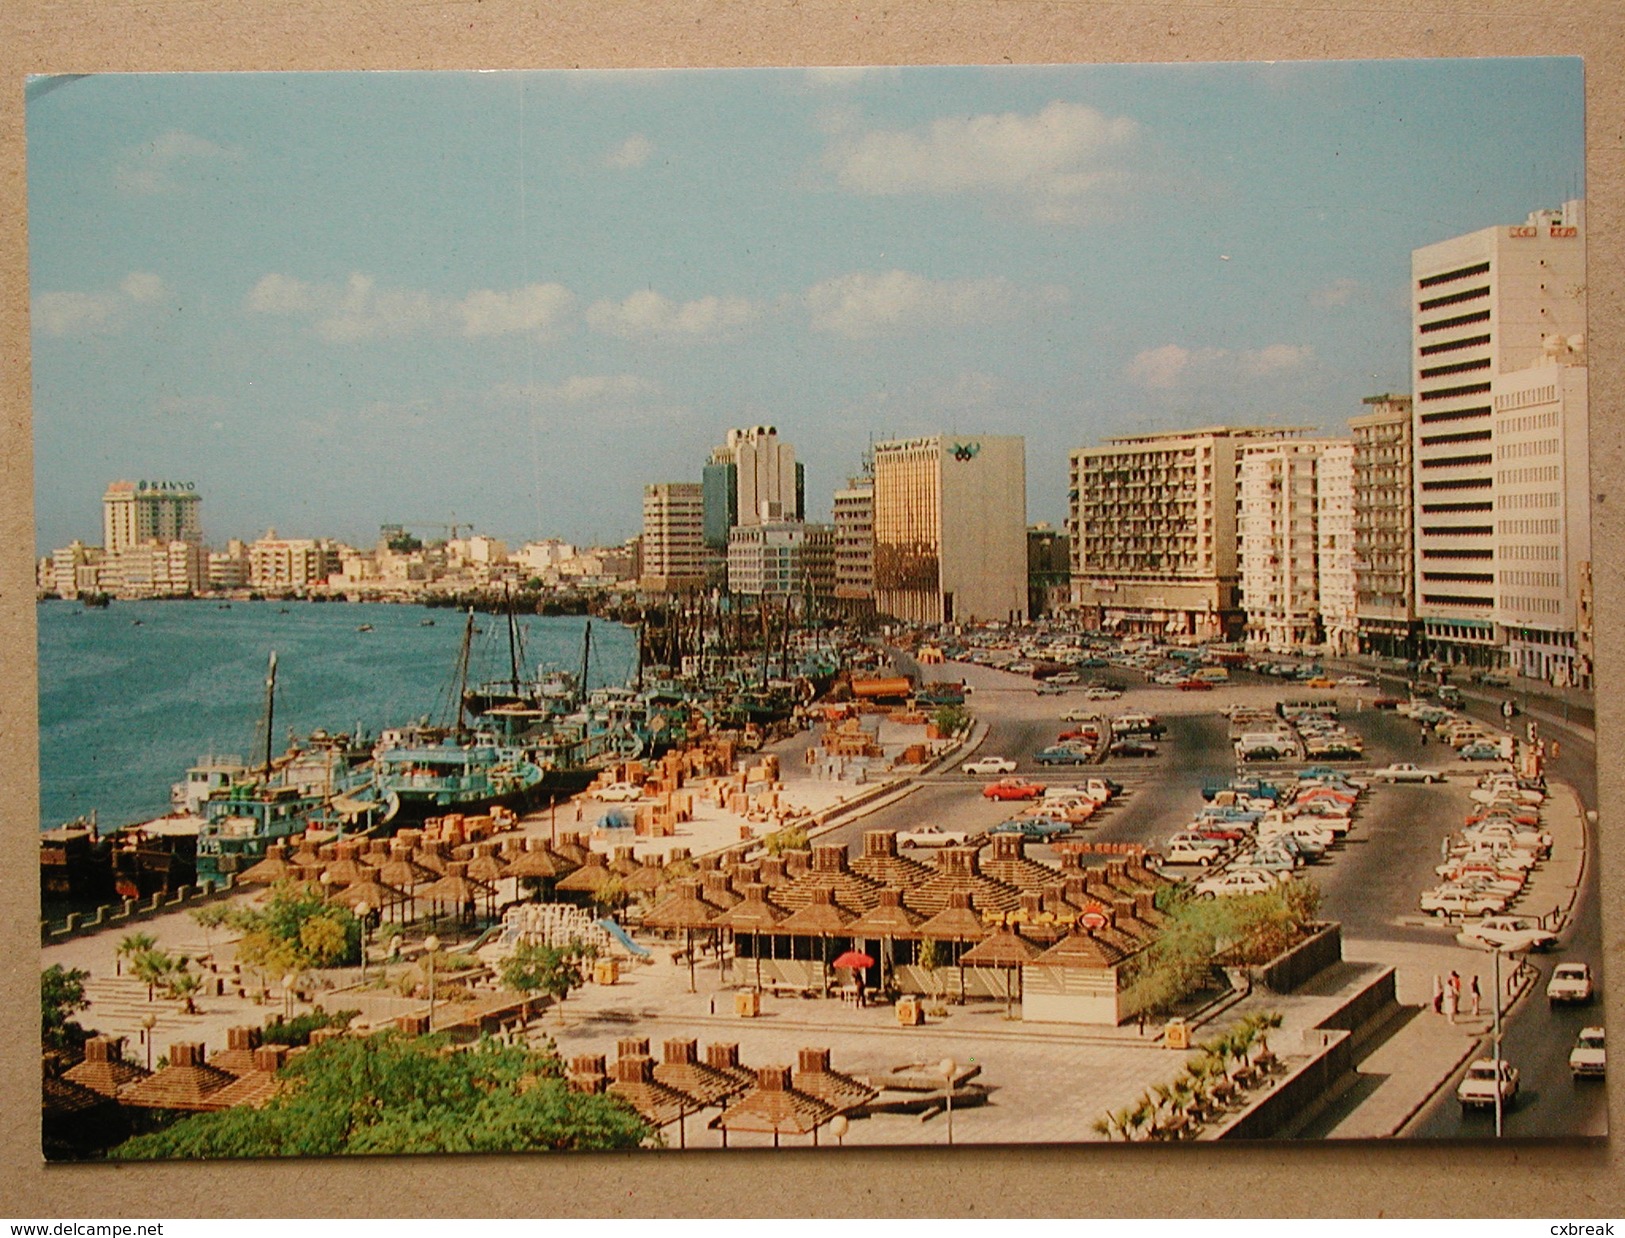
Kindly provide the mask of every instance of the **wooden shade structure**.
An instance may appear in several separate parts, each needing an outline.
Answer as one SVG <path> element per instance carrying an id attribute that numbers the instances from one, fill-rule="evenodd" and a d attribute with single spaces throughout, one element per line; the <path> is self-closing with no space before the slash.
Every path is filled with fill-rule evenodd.
<path id="1" fill-rule="evenodd" d="M 693 878 L 686 878 L 676 883 L 675 891 L 654 906 L 644 917 L 644 924 L 651 928 L 685 932 L 691 984 L 690 992 L 696 991 L 693 937 L 695 931 L 713 928 L 721 909 L 700 898 L 700 882 Z"/>
<path id="2" fill-rule="evenodd" d="M 654 1127 L 659 1128 L 677 1122 L 680 1127 L 680 1146 L 686 1146 L 686 1134 L 683 1128 L 683 1120 L 694 1108 L 687 1095 L 660 1084 L 654 1078 L 654 1060 L 646 1055 L 620 1057 L 614 1065 L 614 1077 L 606 1089 L 608 1093 L 622 1098 Z"/>
<path id="3" fill-rule="evenodd" d="M 822 1100 L 793 1088 L 791 1081 L 791 1069 L 785 1065 L 760 1068 L 755 1087 L 727 1108 L 713 1123 L 724 1132 L 724 1143 L 729 1132 L 772 1133 L 774 1147 L 779 1147 L 781 1134 L 812 1135 L 816 1147 L 818 1129 L 836 1115 L 837 1110 Z"/>
<path id="4" fill-rule="evenodd" d="M 996 933 L 980 942 L 961 957 L 961 965 L 996 967 L 1007 971 L 1007 1015 L 1013 1011 L 1014 975 L 1021 967 L 1039 957 L 1043 952 L 1041 948 L 1008 927 L 1001 927 Z"/>
<path id="5" fill-rule="evenodd" d="M 267 847 L 266 855 L 255 864 L 237 875 L 237 885 L 254 884 L 271 885 L 292 875 L 294 870 L 289 858 L 289 849 L 286 844 L 274 843 Z"/>
<path id="6" fill-rule="evenodd" d="M 742 887 L 742 900 L 719 915 L 714 922 L 717 927 L 725 928 L 736 935 L 742 932 L 751 934 L 754 960 L 756 989 L 761 989 L 761 957 L 759 947 L 761 934 L 776 934 L 778 927 L 791 914 L 767 898 L 767 887 L 758 882 Z"/>
<path id="7" fill-rule="evenodd" d="M 839 1113 L 849 1111 L 867 1103 L 879 1095 L 878 1090 L 852 1077 L 831 1068 L 831 1054 L 829 1048 L 803 1048 L 798 1055 L 798 1065 L 792 1076 L 792 1088 L 819 1099 Z"/>
<path id="8" fill-rule="evenodd" d="M 664 1060 L 652 1068 L 655 1081 L 690 1098 L 695 1109 L 718 1105 L 745 1090 L 747 1086 L 732 1075 L 715 1069 L 699 1060 L 697 1042 L 692 1039 L 669 1039 L 664 1044 Z"/>
<path id="9" fill-rule="evenodd" d="M 179 1043 L 169 1046 L 169 1066 L 124 1088 L 119 1095 L 120 1104 L 142 1108 L 201 1111 L 223 1108 L 215 1099 L 216 1094 L 232 1083 L 236 1076 L 205 1064 L 203 1056 L 203 1045 L 198 1043 Z"/>
<path id="10" fill-rule="evenodd" d="M 1061 880 L 1061 871 L 1026 857 L 1026 839 L 1018 835 L 1000 834 L 992 836 L 991 854 L 978 860 L 980 871 L 990 878 L 1023 891 L 1042 890 Z"/>
<path id="11" fill-rule="evenodd" d="M 892 944 L 898 940 L 914 940 L 919 938 L 919 926 L 927 920 L 926 916 L 902 905 L 900 890 L 888 888 L 881 891 L 879 905 L 867 911 L 847 926 L 847 932 L 854 938 L 875 938 L 881 942 L 881 987 L 885 987 L 887 971 L 892 964 Z"/>
<path id="12" fill-rule="evenodd" d="M 812 889 L 812 901 L 787 917 L 779 927 L 781 932 L 792 935 L 817 936 L 821 943 L 821 995 L 828 995 L 829 943 L 832 937 L 846 935 L 848 925 L 857 919 L 857 914 L 834 902 L 833 891 L 829 886 L 819 886 Z"/>
<path id="13" fill-rule="evenodd" d="M 366 869 L 368 876 L 330 894 L 330 901 L 353 910 L 364 903 L 374 912 L 382 913 L 386 909 L 398 908 L 410 902 L 410 895 L 378 880 L 371 869 Z"/>
<path id="14" fill-rule="evenodd" d="M 1020 890 L 987 876 L 981 871 L 976 847 L 944 847 L 936 855 L 936 869 L 928 880 L 903 891 L 903 900 L 908 906 L 929 916 L 934 916 L 949 907 L 953 895 L 962 893 L 969 896 L 971 906 L 981 912 L 1002 913 L 1015 910 L 1020 902 Z"/>
<path id="15" fill-rule="evenodd" d="M 933 871 L 931 867 L 917 860 L 899 855 L 896 831 L 884 830 L 880 831 L 866 831 L 863 836 L 863 854 L 849 865 L 855 873 L 884 885 L 901 889 L 921 884 L 930 878 Z"/>
<path id="16" fill-rule="evenodd" d="M 447 875 L 417 892 L 417 897 L 428 899 L 435 904 L 448 903 L 459 910 L 460 917 L 471 914 L 471 910 L 481 898 L 485 899 L 489 908 L 494 912 L 495 889 L 487 884 L 469 879 L 466 874 L 466 864 L 461 861 L 452 861 L 447 864 Z"/>
<path id="17" fill-rule="evenodd" d="M 968 890 L 957 890 L 949 893 L 948 906 L 922 923 L 918 930 L 921 939 L 951 941 L 959 943 L 980 941 L 989 934 L 980 917 L 972 909 L 972 893 Z M 958 964 L 960 983 L 960 1002 L 965 1000 L 964 962 L 962 956 Z"/>
<path id="18" fill-rule="evenodd" d="M 84 1046 L 85 1056 L 83 1060 L 64 1072 L 61 1077 L 75 1084 L 86 1087 L 106 1097 L 117 1097 L 124 1088 L 148 1077 L 151 1072 L 136 1064 L 124 1060 L 122 1056 L 123 1038 L 97 1036 L 87 1041 Z"/>

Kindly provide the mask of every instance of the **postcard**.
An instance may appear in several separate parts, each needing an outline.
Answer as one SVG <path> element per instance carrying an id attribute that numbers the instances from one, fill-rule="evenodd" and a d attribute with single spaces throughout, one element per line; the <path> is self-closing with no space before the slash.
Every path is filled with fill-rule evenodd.
<path id="1" fill-rule="evenodd" d="M 39 673 L 43 1156 L 72 1161 L 564 1150 L 1604 1137 L 1581 62 L 1559 59 L 771 70 L 103 75 L 33 78 L 27 100 Z"/>

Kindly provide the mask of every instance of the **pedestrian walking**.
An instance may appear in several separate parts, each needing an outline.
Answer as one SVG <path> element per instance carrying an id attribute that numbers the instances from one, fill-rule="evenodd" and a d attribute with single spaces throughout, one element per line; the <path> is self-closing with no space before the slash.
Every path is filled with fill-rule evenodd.
<path id="1" fill-rule="evenodd" d="M 1470 990 L 1472 1009 L 1471 1013 L 1476 1018 L 1481 1014 L 1481 991 L 1478 977 L 1476 973 L 1471 979 Z"/>
<path id="2" fill-rule="evenodd" d="M 1457 1018 L 1458 1004 L 1459 1000 L 1456 992 L 1447 986 L 1443 996 L 1443 1005 L 1445 1014 L 1451 1024 L 1456 1024 Z"/>
<path id="3" fill-rule="evenodd" d="M 575 805 L 575 819 L 579 824 L 583 819 L 583 805 L 578 798 Z"/>
<path id="4" fill-rule="evenodd" d="M 1435 1014 L 1441 1014 L 1444 989 L 1441 977 L 1436 973 L 1433 981 L 1432 1002 L 1432 1009 Z"/>
<path id="5" fill-rule="evenodd" d="M 1462 992 L 1462 981 L 1458 971 L 1452 970 L 1446 982 L 1447 989 L 1457 999 L 1458 1005 Z"/>

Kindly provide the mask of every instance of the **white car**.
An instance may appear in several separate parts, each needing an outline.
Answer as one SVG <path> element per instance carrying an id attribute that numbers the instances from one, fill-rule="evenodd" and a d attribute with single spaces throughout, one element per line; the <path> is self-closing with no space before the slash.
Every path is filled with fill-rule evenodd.
<path id="1" fill-rule="evenodd" d="M 1170 840 L 1164 853 L 1164 862 L 1169 864 L 1209 866 L 1226 854 L 1227 847 L 1219 841 L 1193 836 L 1177 836 Z"/>
<path id="2" fill-rule="evenodd" d="M 1074 685 L 1080 683 L 1080 677 L 1078 673 L 1074 672 L 1063 672 L 1050 677 L 1048 682 L 1057 685 Z"/>
<path id="3" fill-rule="evenodd" d="M 1593 983 L 1589 967 L 1586 963 L 1561 963 L 1554 969 L 1546 991 L 1547 1000 L 1552 1004 L 1565 1003 L 1584 1004 L 1593 998 Z"/>
<path id="4" fill-rule="evenodd" d="M 1505 910 L 1509 899 L 1498 893 L 1447 886 L 1423 892 L 1420 899 L 1420 907 L 1423 912 L 1442 917 L 1454 914 L 1464 916 L 1483 916 L 1489 914 L 1499 914 Z"/>
<path id="5" fill-rule="evenodd" d="M 621 782 L 610 785 L 595 793 L 599 800 L 607 802 L 630 802 L 640 800 L 643 796 L 643 789 L 641 785 L 629 782 Z"/>
<path id="6" fill-rule="evenodd" d="M 997 756 L 987 756 L 964 764 L 961 770 L 967 775 L 1002 775 L 1014 773 L 1017 768 L 1017 761 Z"/>
<path id="7" fill-rule="evenodd" d="M 1104 701 L 1117 700 L 1123 695 L 1120 690 L 1097 686 L 1088 689 L 1084 694 L 1084 699 L 1091 701 Z"/>
<path id="8" fill-rule="evenodd" d="M 1457 1098 L 1464 1109 L 1475 1107 L 1493 1107 L 1499 1098 L 1503 1105 L 1509 1104 L 1517 1095 L 1519 1080 L 1518 1070 L 1505 1060 L 1483 1058 L 1472 1062 L 1457 1089 Z"/>
<path id="9" fill-rule="evenodd" d="M 1605 1076 L 1606 1063 L 1605 1040 L 1605 1031 L 1602 1026 L 1583 1028 L 1569 1057 L 1570 1071 L 1575 1078 L 1601 1078 Z"/>
<path id="10" fill-rule="evenodd" d="M 1371 681 L 1365 678 L 1355 675 L 1349 674 L 1341 677 L 1335 681 L 1339 686 L 1350 687 L 1362 687 L 1369 686 Z"/>
<path id="11" fill-rule="evenodd" d="M 1075 707 L 1064 712 L 1061 716 L 1061 721 L 1074 722 L 1099 721 L 1101 716 L 1098 711 L 1084 707 Z M 1091 688 L 1090 693 L 1100 690 Z"/>
<path id="12" fill-rule="evenodd" d="M 963 831 L 949 831 L 933 825 L 926 825 L 910 831 L 901 832 L 898 836 L 899 843 L 904 846 L 926 848 L 933 848 L 964 845 L 968 835 Z"/>
<path id="13" fill-rule="evenodd" d="M 1558 941 L 1555 934 L 1540 927 L 1534 920 L 1524 917 L 1495 916 L 1488 917 L 1463 929 L 1457 940 L 1461 945 L 1483 949 L 1498 949 L 1504 952 L 1543 951 L 1551 949 Z"/>
<path id="14" fill-rule="evenodd" d="M 1197 896 L 1213 898 L 1264 893 L 1274 889 L 1278 883 L 1276 879 L 1265 873 L 1254 871 L 1236 871 L 1218 874 L 1204 879 L 1196 884 L 1193 891 Z"/>
<path id="15" fill-rule="evenodd" d="M 1444 775 L 1441 771 L 1421 768 L 1413 763 L 1401 762 L 1370 771 L 1369 776 L 1374 781 L 1438 783 L 1444 781 Z"/>

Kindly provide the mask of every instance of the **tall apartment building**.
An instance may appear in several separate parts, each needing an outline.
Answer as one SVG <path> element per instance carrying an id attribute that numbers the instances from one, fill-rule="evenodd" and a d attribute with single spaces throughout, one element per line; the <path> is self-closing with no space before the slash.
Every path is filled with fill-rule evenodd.
<path id="1" fill-rule="evenodd" d="M 1300 429 L 1215 427 L 1112 438 L 1104 446 L 1077 450 L 1070 454 L 1070 511 L 1072 599 L 1087 624 L 1126 632 L 1228 639 L 1240 634 L 1244 622 L 1238 601 L 1237 510 L 1237 452 L 1242 445 L 1292 439 Z"/>
<path id="2" fill-rule="evenodd" d="M 879 613 L 922 624 L 1025 619 L 1027 612 L 1025 445 L 1021 436 L 935 436 L 881 442 L 874 446 L 874 550 L 876 607 Z"/>
<path id="3" fill-rule="evenodd" d="M 104 537 L 103 549 L 111 556 L 128 547 L 146 543 L 179 541 L 202 544 L 200 512 L 201 497 L 193 483 L 137 481 L 116 481 L 111 483 L 103 497 Z"/>
<path id="4" fill-rule="evenodd" d="M 777 521 L 737 527 L 730 538 L 728 553 L 728 579 L 731 592 L 782 599 L 796 598 L 812 606 L 833 597 L 835 587 L 835 541 L 832 527 L 800 522 Z"/>
<path id="5" fill-rule="evenodd" d="M 1240 601 L 1246 613 L 1247 642 L 1283 651 L 1309 646 L 1336 645 L 1335 652 L 1346 652 L 1352 643 L 1354 611 L 1352 479 L 1352 445 L 1344 441 L 1299 439 L 1240 445 L 1237 468 L 1237 533 L 1240 561 Z"/>
<path id="6" fill-rule="evenodd" d="M 1410 659 L 1415 653 L 1413 642 L 1415 619 L 1413 510 L 1412 403 L 1410 396 L 1386 394 L 1364 399 L 1371 412 L 1348 420 L 1353 444 L 1353 497 L 1355 553 L 1355 604 L 1360 651 L 1388 657 Z"/>
<path id="7" fill-rule="evenodd" d="M 1070 539 L 1066 533 L 1055 529 L 1047 523 L 1040 523 L 1027 528 L 1028 601 L 1029 615 L 1034 618 L 1054 614 L 1070 602 Z"/>
<path id="8" fill-rule="evenodd" d="M 1585 326 L 1584 203 L 1576 199 L 1557 210 L 1535 211 L 1521 224 L 1489 227 L 1412 252 L 1414 437 L 1417 612 L 1425 653 L 1450 663 L 1489 666 L 1506 661 L 1505 632 L 1496 614 L 1500 565 L 1497 524 L 1503 510 L 1509 519 L 1535 518 L 1536 507 L 1503 508 L 1501 487 L 1504 470 L 1496 454 L 1497 387 L 1522 383 L 1506 377 L 1542 359 L 1548 339 L 1580 336 Z M 1556 495 L 1558 482 L 1547 480 L 1541 492 L 1516 491 L 1518 503 L 1534 504 L 1531 494 Z M 1548 517 L 1588 520 L 1588 511 L 1553 508 Z"/>
<path id="9" fill-rule="evenodd" d="M 834 491 L 832 515 L 834 534 L 834 596 L 839 600 L 856 604 L 852 609 L 863 609 L 862 604 L 874 602 L 874 478 L 872 472 L 850 478 L 846 489 Z"/>
<path id="10" fill-rule="evenodd" d="M 726 552 L 731 528 L 771 521 L 805 520 L 804 467 L 796 461 L 793 446 L 779 440 L 775 426 L 728 430 L 725 443 L 714 450 L 703 472 L 705 546 L 715 551 Z"/>
<path id="11" fill-rule="evenodd" d="M 640 588 L 653 592 L 679 592 L 702 588 L 706 582 L 706 549 L 703 536 L 704 506 L 702 483 L 675 482 L 650 484 L 644 487 L 642 557 Z"/>
<path id="12" fill-rule="evenodd" d="M 1493 389 L 1496 481 L 1495 544 L 1496 581 L 1494 617 L 1504 641 L 1510 667 L 1517 673 L 1563 685 L 1590 687 L 1592 676 L 1589 623 L 1582 595 L 1588 591 L 1592 552 L 1590 539 L 1587 374 L 1583 340 L 1551 336 L 1540 360 L 1527 368 L 1497 376 Z"/>
<path id="13" fill-rule="evenodd" d="M 248 545 L 249 581 L 253 589 L 274 592 L 304 589 L 325 582 L 329 576 L 340 573 L 342 562 L 339 547 L 322 539 L 279 539 L 274 528 L 268 530 L 266 536 Z"/>

